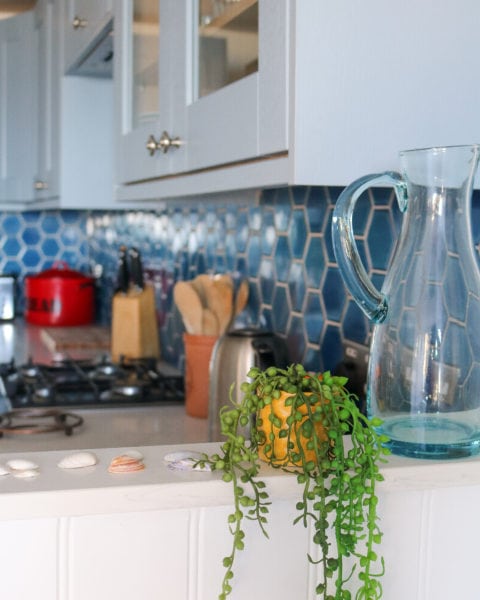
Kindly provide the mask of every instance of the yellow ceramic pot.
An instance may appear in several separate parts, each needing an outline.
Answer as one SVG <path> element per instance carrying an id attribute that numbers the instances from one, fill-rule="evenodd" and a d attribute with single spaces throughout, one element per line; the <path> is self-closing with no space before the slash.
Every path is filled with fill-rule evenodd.
<path id="1" fill-rule="evenodd" d="M 299 466 L 301 462 L 292 460 L 292 454 L 299 453 L 299 446 L 304 450 L 306 462 L 316 460 L 314 450 L 306 448 L 308 440 L 302 433 L 302 425 L 308 418 L 307 407 L 304 405 L 296 409 L 304 416 L 301 420 L 295 421 L 291 429 L 290 437 L 280 437 L 280 430 L 287 428 L 286 421 L 292 412 L 292 406 L 288 406 L 284 403 L 292 394 L 282 391 L 278 399 L 273 398 L 272 403 L 259 410 L 257 414 L 257 430 L 262 433 L 258 451 L 260 459 L 272 464 L 285 465 L 294 465 Z M 324 427 L 320 422 L 315 422 L 314 425 L 318 439 L 322 441 L 327 441 L 328 437 Z M 269 418 L 272 413 L 281 421 L 275 424 Z M 287 446 L 289 441 L 294 444 L 290 451 Z M 270 438 L 271 433 L 275 434 L 273 443 Z M 269 450 L 265 450 L 267 446 L 271 446 Z"/>

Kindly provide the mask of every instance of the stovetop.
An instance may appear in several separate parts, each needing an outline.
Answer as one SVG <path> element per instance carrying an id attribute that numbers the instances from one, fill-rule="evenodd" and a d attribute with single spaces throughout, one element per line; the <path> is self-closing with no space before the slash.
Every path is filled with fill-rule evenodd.
<path id="1" fill-rule="evenodd" d="M 0 394 L 8 398 L 12 409 L 56 407 L 113 407 L 142 404 L 178 404 L 184 402 L 184 387 L 182 374 L 173 367 L 155 359 L 138 359 L 122 360 L 118 363 L 111 363 L 106 356 L 97 361 L 65 359 L 47 364 L 29 362 L 18 366 L 13 362 L 0 365 Z"/>

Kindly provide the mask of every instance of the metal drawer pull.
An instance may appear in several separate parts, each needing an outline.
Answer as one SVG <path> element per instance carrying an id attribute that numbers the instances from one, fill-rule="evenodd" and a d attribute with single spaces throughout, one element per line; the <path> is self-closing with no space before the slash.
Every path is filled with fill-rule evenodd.
<path id="1" fill-rule="evenodd" d="M 48 183 L 44 181 L 38 180 L 37 179 L 34 183 L 34 189 L 38 191 L 44 190 L 48 189 Z"/>
<path id="2" fill-rule="evenodd" d="M 182 143 L 178 137 L 172 139 L 165 130 L 157 142 L 153 134 L 149 137 L 146 144 L 146 148 L 149 152 L 150 156 L 153 156 L 158 149 L 163 153 L 167 153 L 170 148 L 173 147 L 177 148 L 181 146 Z"/>
<path id="3" fill-rule="evenodd" d="M 86 19 L 83 19 L 78 16 L 76 16 L 73 18 L 72 25 L 75 30 L 86 27 L 88 22 L 87 21 Z"/>

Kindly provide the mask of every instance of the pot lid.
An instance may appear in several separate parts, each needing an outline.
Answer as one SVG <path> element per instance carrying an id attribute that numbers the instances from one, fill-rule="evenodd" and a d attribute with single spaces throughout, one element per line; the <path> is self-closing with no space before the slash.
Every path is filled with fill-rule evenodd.
<path id="1" fill-rule="evenodd" d="M 90 277 L 78 271 L 69 268 L 68 264 L 63 261 L 56 261 L 49 270 L 47 269 L 37 274 L 28 276 L 37 279 L 50 279 L 54 278 L 61 279 L 91 279 Z"/>

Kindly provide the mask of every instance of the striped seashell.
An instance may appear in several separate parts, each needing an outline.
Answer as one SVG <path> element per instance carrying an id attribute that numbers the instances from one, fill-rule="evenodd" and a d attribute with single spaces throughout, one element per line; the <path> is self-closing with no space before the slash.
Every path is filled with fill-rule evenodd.
<path id="1" fill-rule="evenodd" d="M 109 473 L 126 473 L 140 471 L 145 469 L 145 466 L 142 460 L 123 454 L 112 459 L 108 469 Z"/>

